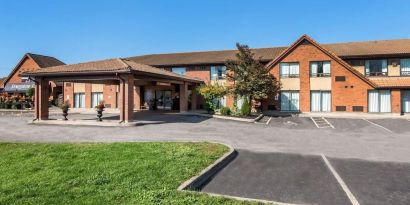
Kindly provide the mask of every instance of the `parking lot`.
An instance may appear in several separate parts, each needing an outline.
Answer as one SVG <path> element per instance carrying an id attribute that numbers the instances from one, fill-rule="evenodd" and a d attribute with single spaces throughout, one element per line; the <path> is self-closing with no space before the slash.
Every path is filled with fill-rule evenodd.
<path id="1" fill-rule="evenodd" d="M 239 150 L 237 158 L 215 176 L 201 191 L 205 192 L 256 199 L 267 200 L 276 202 L 298 204 L 331 204 L 338 205 L 351 204 L 374 205 L 410 205 L 410 164 L 406 163 L 376 162 L 363 160 L 330 158 L 325 156 L 276 153 L 261 153 Z"/>
<path id="2" fill-rule="evenodd" d="M 360 118 L 356 119 L 342 118 L 316 117 L 277 117 L 265 116 L 260 122 L 259 124 L 265 124 L 269 126 L 276 127 L 294 129 L 318 129 L 331 130 L 334 132 L 343 132 L 345 131 L 365 133 L 380 133 L 380 132 L 388 134 L 391 133 L 403 133 L 410 132 L 410 119 L 372 119 Z"/>

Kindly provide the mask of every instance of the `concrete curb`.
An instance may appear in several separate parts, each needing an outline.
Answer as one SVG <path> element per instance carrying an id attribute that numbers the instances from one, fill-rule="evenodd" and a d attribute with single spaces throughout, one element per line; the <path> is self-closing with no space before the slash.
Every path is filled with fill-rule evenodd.
<path id="1" fill-rule="evenodd" d="M 145 124 L 142 122 L 137 121 L 135 122 L 121 123 L 118 121 L 112 121 L 104 120 L 101 122 L 99 122 L 95 120 L 66 120 L 68 121 L 60 120 L 41 120 L 39 121 L 35 120 L 31 120 L 26 122 L 29 124 L 40 125 L 57 125 L 78 126 L 90 126 L 111 127 L 127 127 L 140 126 Z"/>
<path id="2" fill-rule="evenodd" d="M 177 114 L 182 115 L 196 116 L 212 118 L 223 119 L 235 121 L 244 122 L 253 123 L 261 119 L 264 115 L 262 114 L 258 115 L 256 118 L 252 119 L 243 118 L 228 116 L 217 115 L 207 114 L 200 113 L 186 112 L 177 113 Z"/>
<path id="3" fill-rule="evenodd" d="M 217 143 L 228 147 L 229 151 L 222 156 L 213 163 L 200 172 L 199 174 L 182 183 L 178 188 L 179 191 L 192 190 L 198 190 L 208 181 L 218 172 L 233 160 L 237 155 L 237 151 L 231 146 L 226 144 L 221 143 Z"/>

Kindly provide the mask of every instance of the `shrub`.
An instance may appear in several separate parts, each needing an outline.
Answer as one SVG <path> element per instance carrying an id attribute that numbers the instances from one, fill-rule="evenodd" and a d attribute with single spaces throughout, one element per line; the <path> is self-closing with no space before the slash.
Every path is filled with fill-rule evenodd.
<path id="1" fill-rule="evenodd" d="M 251 115 L 250 114 L 251 108 L 249 102 L 247 98 L 245 98 L 241 108 L 241 114 L 245 116 Z"/>
<path id="2" fill-rule="evenodd" d="M 222 107 L 220 110 L 221 115 L 230 115 L 231 113 L 231 111 L 229 107 Z"/>
<path id="3" fill-rule="evenodd" d="M 0 109 L 4 109 L 5 107 L 5 103 L 4 102 L 0 102 Z"/>

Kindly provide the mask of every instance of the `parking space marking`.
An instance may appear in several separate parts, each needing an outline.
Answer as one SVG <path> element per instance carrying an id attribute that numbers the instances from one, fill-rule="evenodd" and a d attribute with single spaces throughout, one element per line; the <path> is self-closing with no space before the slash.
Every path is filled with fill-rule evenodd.
<path id="1" fill-rule="evenodd" d="M 323 117 L 311 117 L 309 118 L 313 121 L 317 128 L 329 128 L 329 127 L 334 129 L 334 126 L 327 120 Z"/>
<path id="2" fill-rule="evenodd" d="M 360 205 L 356 198 L 352 193 L 346 184 L 343 180 L 330 163 L 324 154 L 321 154 L 321 156 L 326 165 L 335 178 L 346 194 L 350 201 L 353 205 Z"/>
<path id="3" fill-rule="evenodd" d="M 272 118 L 271 116 L 266 123 L 268 125 L 270 122 Z"/>
<path id="4" fill-rule="evenodd" d="M 393 133 L 393 131 L 385 127 L 370 121 L 364 118 L 362 118 L 363 120 L 369 122 L 369 123 L 381 128 L 391 133 Z"/>

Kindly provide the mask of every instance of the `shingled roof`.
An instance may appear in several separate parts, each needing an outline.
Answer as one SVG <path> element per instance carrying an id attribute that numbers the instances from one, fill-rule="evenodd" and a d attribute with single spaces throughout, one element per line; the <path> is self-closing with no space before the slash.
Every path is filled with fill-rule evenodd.
<path id="1" fill-rule="evenodd" d="M 117 73 L 143 73 L 149 75 L 159 76 L 174 79 L 200 83 L 202 82 L 202 80 L 181 75 L 168 71 L 132 61 L 124 59 L 117 58 L 113 59 L 87 62 L 82 63 L 65 65 L 55 66 L 39 69 L 35 71 L 27 72 L 23 73 L 22 76 L 58 76 L 63 75 L 68 73 L 75 74 L 84 74 L 88 75 L 110 73 L 114 74 Z"/>
<path id="2" fill-rule="evenodd" d="M 345 43 L 323 44 L 319 44 L 336 55 L 341 58 L 358 57 L 385 55 L 406 55 L 410 56 L 410 39 L 400 39 L 398 40 L 384 40 L 376 41 L 354 42 Z M 213 64 L 223 64 L 228 59 L 234 59 L 237 50 L 223 50 L 221 51 L 213 51 L 193 52 L 179 53 L 157 54 L 145 55 L 126 58 L 128 59 L 137 62 L 149 65 L 162 67 L 165 66 L 179 66 L 190 65 Z M 268 62 L 275 58 L 288 47 L 257 48 L 252 50 L 257 58 L 261 58 L 261 61 Z"/>
<path id="3" fill-rule="evenodd" d="M 410 77 L 406 77 L 402 76 L 404 77 L 369 77 L 369 80 L 373 82 L 377 85 L 377 88 L 410 88 Z"/>

